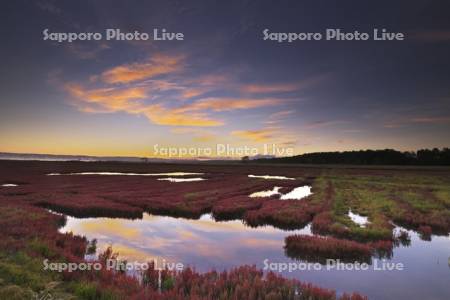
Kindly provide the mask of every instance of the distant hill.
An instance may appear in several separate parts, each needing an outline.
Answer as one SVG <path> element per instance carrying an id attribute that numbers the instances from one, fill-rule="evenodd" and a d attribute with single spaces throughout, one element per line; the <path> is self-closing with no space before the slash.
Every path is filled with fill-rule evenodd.
<path id="1" fill-rule="evenodd" d="M 433 166 L 444 165 L 450 165 L 450 148 L 439 149 L 435 148 L 408 152 L 397 151 L 392 149 L 376 150 L 367 150 L 336 152 L 322 152 L 310 153 L 289 157 L 275 157 L 267 155 L 259 155 L 248 157 L 243 157 L 241 161 L 250 161 L 258 163 L 275 163 L 298 164 L 331 164 L 364 165 L 429 165 Z M 103 161 L 128 162 L 145 163 L 160 162 L 174 163 L 227 162 L 237 161 L 235 158 L 220 157 L 215 158 L 207 157 L 203 157 L 188 159 L 173 159 L 134 157 L 104 156 L 66 155 L 38 154 L 24 153 L 10 153 L 0 152 L 0 160 L 30 160 L 53 161 L 82 161 L 86 162 Z"/>
<path id="2" fill-rule="evenodd" d="M 286 157 L 267 159 L 258 159 L 257 162 L 266 163 L 278 163 L 313 164 L 339 164 L 362 165 L 450 165 L 450 148 L 439 149 L 435 148 L 433 149 L 423 149 L 416 152 L 402 152 L 391 149 L 377 150 L 343 151 L 345 152 L 323 152 L 309 153 L 290 157 Z"/>

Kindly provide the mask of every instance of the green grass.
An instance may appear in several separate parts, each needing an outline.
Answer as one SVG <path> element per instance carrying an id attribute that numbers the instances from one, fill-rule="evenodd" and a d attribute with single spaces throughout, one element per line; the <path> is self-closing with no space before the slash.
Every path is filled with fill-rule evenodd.
<path id="1" fill-rule="evenodd" d="M 34 293 L 31 289 L 27 288 L 23 288 L 19 286 L 15 285 L 4 285 L 0 283 L 0 299 L 17 300 L 29 299 L 33 299 L 36 297 L 36 293 Z"/>
<path id="2" fill-rule="evenodd" d="M 199 198 L 213 198 L 215 194 L 219 193 L 219 190 L 204 190 L 206 191 L 192 192 L 186 193 L 184 196 L 185 199 L 190 200 L 196 199 Z"/>
<path id="3" fill-rule="evenodd" d="M 38 299 L 46 294 L 50 295 L 55 299 L 74 299 L 97 300 L 117 300 L 121 298 L 111 290 L 98 288 L 96 284 L 88 282 L 78 282 L 64 283 L 61 281 L 60 274 L 52 271 L 44 271 L 43 258 L 33 258 L 23 252 L 13 253 L 15 254 L 2 252 L 0 255 L 0 299 Z M 36 242 L 34 244 L 41 244 Z"/>
<path id="4" fill-rule="evenodd" d="M 350 231 L 351 238 L 359 240 L 366 240 L 389 238 L 391 234 L 391 228 L 389 221 L 404 214 L 408 211 L 423 215 L 425 220 L 429 217 L 445 217 L 450 215 L 450 178 L 437 176 L 408 175 L 402 176 L 389 174 L 385 176 L 375 175 L 354 175 L 342 174 L 335 170 L 323 173 L 316 181 L 314 186 L 317 192 L 312 201 L 318 202 L 325 200 L 324 185 L 328 181 L 332 184 L 334 195 L 331 207 L 331 212 L 334 222 L 331 228 Z M 351 221 L 347 214 L 350 209 L 354 212 L 368 217 L 370 224 L 363 228 Z"/>
<path id="5" fill-rule="evenodd" d="M 318 204 L 322 202 L 326 197 L 326 189 L 328 180 L 324 177 L 319 177 L 314 180 L 314 181 L 312 185 L 312 189 L 313 193 L 311 197 L 310 198 L 311 203 L 316 204 Z"/>
<path id="6" fill-rule="evenodd" d="M 33 258 L 22 252 L 12 254 L 4 253 L 0 253 L 0 277 L 5 284 L 16 285 L 23 288 L 28 288 L 36 292 L 43 290 L 48 282 L 54 281 L 59 279 L 58 274 L 45 271 L 42 259 L 38 258 Z"/>
<path id="7" fill-rule="evenodd" d="M 34 252 L 46 258 L 50 258 L 55 256 L 57 254 L 49 248 L 48 244 L 36 238 L 29 242 L 29 248 Z"/>
<path id="8" fill-rule="evenodd" d="M 439 201 L 448 208 L 450 209 L 450 188 L 447 186 L 436 189 L 435 188 L 432 192 L 433 194 L 438 200 Z"/>
<path id="9" fill-rule="evenodd" d="M 83 281 L 81 282 L 75 282 L 70 284 L 69 289 L 73 294 L 77 296 L 78 299 L 89 300 L 118 300 L 122 298 L 110 290 L 99 288 L 95 283 Z"/>

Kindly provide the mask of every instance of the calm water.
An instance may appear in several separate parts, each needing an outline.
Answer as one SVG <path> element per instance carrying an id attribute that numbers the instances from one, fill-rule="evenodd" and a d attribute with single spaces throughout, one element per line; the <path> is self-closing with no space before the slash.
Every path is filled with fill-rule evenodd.
<path id="1" fill-rule="evenodd" d="M 77 173 L 50 173 L 46 175 L 49 176 L 64 176 L 71 175 L 69 176 L 84 175 L 90 175 L 111 176 L 178 176 L 199 175 L 203 175 L 204 173 L 182 172 L 157 173 L 133 173 L 113 172 L 81 172 Z"/>
<path id="2" fill-rule="evenodd" d="M 142 220 L 113 219 L 109 218 L 92 218 L 82 219 L 67 217 L 67 224 L 60 231 L 83 235 L 90 239 L 97 238 L 99 252 L 109 245 L 124 258 L 133 261 L 145 262 L 154 259 L 169 262 L 180 262 L 187 266 L 194 266 L 199 272 L 214 269 L 220 270 L 244 264 L 254 264 L 263 269 L 266 258 L 270 262 L 293 262 L 295 261 L 285 256 L 283 248 L 285 237 L 294 233 L 311 234 L 308 226 L 301 230 L 285 231 L 270 226 L 255 228 L 246 227 L 241 221 L 216 222 L 208 215 L 204 215 L 198 220 L 193 220 L 145 214 Z M 450 269 L 449 265 L 450 247 L 450 238 L 433 236 L 432 242 L 420 240 L 415 232 L 409 231 L 411 238 L 411 246 L 395 248 L 393 258 L 387 262 L 403 263 L 405 269 L 401 271 L 376 271 L 372 267 L 364 271 L 319 270 L 283 272 L 284 276 L 311 282 L 321 286 L 336 289 L 338 293 L 345 291 L 358 291 L 366 295 L 371 299 L 450 299 Z"/>
<path id="3" fill-rule="evenodd" d="M 270 197 L 276 195 L 280 195 L 279 199 L 282 200 L 300 200 L 312 194 L 311 190 L 311 186 L 303 186 L 297 187 L 285 194 L 280 193 L 279 190 L 283 188 L 281 187 L 274 186 L 272 190 L 267 190 L 256 192 L 253 193 L 249 195 L 250 198 L 261 197 Z"/>

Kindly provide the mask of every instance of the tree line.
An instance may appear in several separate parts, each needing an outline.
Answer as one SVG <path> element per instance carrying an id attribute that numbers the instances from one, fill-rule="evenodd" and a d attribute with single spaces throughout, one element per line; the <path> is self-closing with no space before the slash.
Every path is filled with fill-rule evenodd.
<path id="1" fill-rule="evenodd" d="M 366 165 L 450 165 L 450 148 L 444 148 L 442 149 L 435 148 L 431 149 L 422 149 L 415 152 L 413 151 L 407 151 L 403 152 L 391 149 L 377 150 L 363 150 L 355 151 L 333 152 L 322 152 L 310 153 L 289 157 L 285 157 L 266 159 L 257 159 L 256 162 L 277 163 L 319 164 L 343 164 Z"/>

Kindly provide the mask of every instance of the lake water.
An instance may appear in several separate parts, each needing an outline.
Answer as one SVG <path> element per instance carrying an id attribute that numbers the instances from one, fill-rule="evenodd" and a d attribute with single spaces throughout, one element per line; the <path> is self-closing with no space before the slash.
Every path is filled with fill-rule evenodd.
<path id="1" fill-rule="evenodd" d="M 249 178 L 257 178 L 261 179 L 276 180 L 295 180 L 295 178 L 291 178 L 284 176 L 265 175 L 248 175 Z"/>
<path id="2" fill-rule="evenodd" d="M 311 186 L 303 186 L 297 187 L 293 189 L 289 192 L 285 194 L 280 193 L 280 189 L 283 187 L 279 187 L 275 186 L 272 190 L 267 190 L 256 192 L 253 193 L 249 195 L 250 198 L 261 197 L 270 197 L 276 195 L 280 195 L 279 199 L 282 200 L 299 200 L 312 194 L 311 190 Z"/>
<path id="3" fill-rule="evenodd" d="M 185 266 L 195 267 L 197 271 L 221 270 L 244 264 L 254 264 L 263 270 L 265 263 L 300 263 L 285 256 L 283 247 L 285 237 L 292 234 L 311 234 L 309 226 L 301 230 L 285 231 L 270 226 L 251 228 L 238 221 L 215 222 L 209 213 L 196 220 L 144 214 L 143 219 L 137 220 L 102 218 L 90 218 L 82 219 L 67 217 L 67 223 L 60 232 L 71 232 L 98 240 L 98 252 L 112 244 L 114 250 L 129 261 L 146 262 L 152 260 L 171 262 L 181 262 Z M 320 286 L 335 289 L 338 293 L 356 291 L 366 295 L 371 299 L 450 299 L 450 238 L 446 236 L 433 236 L 431 241 L 422 241 L 416 232 L 408 231 L 411 237 L 411 246 L 395 248 L 393 258 L 383 262 L 404 264 L 404 271 L 375 270 L 374 263 L 368 270 L 354 271 L 332 269 L 328 271 L 324 265 L 320 271 L 315 269 L 281 273 L 285 276 L 316 284 Z M 377 260 L 378 267 L 382 267 L 383 261 Z"/>
<path id="4" fill-rule="evenodd" d="M 249 195 L 249 197 L 253 198 L 258 197 L 270 197 L 275 195 L 279 195 L 280 194 L 279 189 L 280 191 L 281 187 L 276 187 L 276 186 L 271 190 L 267 190 L 255 192 Z"/>
<path id="5" fill-rule="evenodd" d="M 180 176 L 199 175 L 203 175 L 204 173 L 184 172 L 180 172 L 158 173 L 135 173 L 113 172 L 80 172 L 78 173 L 50 173 L 46 175 L 49 176 L 61 176 L 68 175 L 72 176 L 81 175 L 90 175 L 111 176 Z"/>
<path id="6" fill-rule="evenodd" d="M 366 227 L 370 222 L 368 221 L 368 217 L 367 217 L 354 213 L 350 210 L 349 209 L 348 215 L 353 222 L 357 224 L 361 227 Z"/>
<path id="7" fill-rule="evenodd" d="M 175 178 L 170 177 L 166 178 L 159 178 L 156 180 L 162 181 L 179 182 L 190 182 L 203 181 L 206 179 L 200 178 Z"/>

